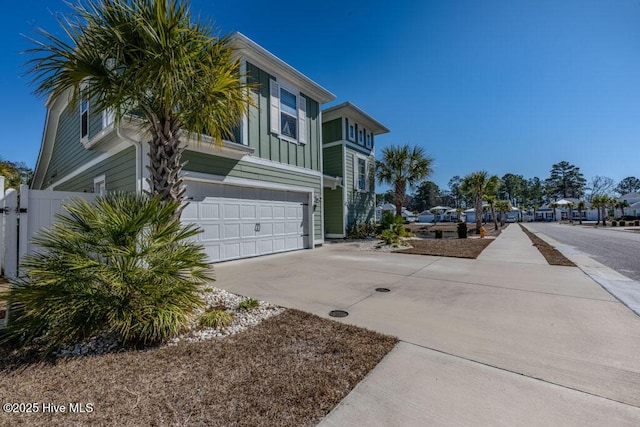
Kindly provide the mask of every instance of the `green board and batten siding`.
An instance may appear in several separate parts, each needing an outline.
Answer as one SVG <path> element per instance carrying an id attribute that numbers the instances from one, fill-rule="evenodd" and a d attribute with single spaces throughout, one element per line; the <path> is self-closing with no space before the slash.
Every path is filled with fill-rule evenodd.
<path id="1" fill-rule="evenodd" d="M 132 192 L 136 190 L 135 184 L 136 176 L 135 153 L 135 148 L 131 146 L 119 152 L 72 178 L 54 187 L 54 191 L 70 191 L 89 192 L 93 191 L 94 185 L 94 178 L 105 174 L 106 180 L 105 184 L 107 191 L 117 191 Z"/>
<path id="2" fill-rule="evenodd" d="M 343 140 L 342 131 L 342 121 L 341 117 L 327 122 L 323 123 L 323 143 L 328 143 Z"/>
<path id="3" fill-rule="evenodd" d="M 103 153 L 85 149 L 81 142 L 80 131 L 80 115 L 77 109 L 73 109 L 68 106 L 63 111 L 60 116 L 50 163 L 46 172 L 43 187 L 47 187 L 51 182 L 64 177 L 98 156 Z M 100 128 L 94 129 L 98 124 L 98 120 L 90 120 L 90 133 L 97 133 L 101 130 L 102 122 L 100 118 L 99 124 Z"/>
<path id="4" fill-rule="evenodd" d="M 270 132 L 270 112 L 269 83 L 274 77 L 252 64 L 247 63 L 247 73 L 249 77 L 249 82 L 256 84 L 257 88 L 253 90 L 253 100 L 256 106 L 250 107 L 248 118 L 248 145 L 255 148 L 254 156 L 274 161 L 304 168 L 320 171 L 320 145 L 319 137 L 321 133 L 319 117 L 319 103 L 302 93 L 306 100 L 307 112 L 306 116 L 307 122 L 307 144 L 299 144 L 282 139 Z"/>
<path id="5" fill-rule="evenodd" d="M 324 174 L 337 177 L 342 177 L 344 168 L 343 161 L 343 146 L 341 145 L 331 147 L 323 149 L 323 162 Z"/>
<path id="6" fill-rule="evenodd" d="M 345 233 L 344 226 L 344 213 L 343 190 L 340 186 L 334 190 L 327 188 L 324 189 L 325 222 L 325 234 L 342 235 Z"/>
<path id="7" fill-rule="evenodd" d="M 350 148 L 346 148 L 346 174 L 344 180 L 347 190 L 347 199 L 346 203 L 347 207 L 347 225 L 358 223 L 369 222 L 375 219 L 375 194 L 374 183 L 369 176 L 370 182 L 371 190 L 366 192 L 359 191 L 355 189 L 354 174 L 354 159 L 356 156 L 356 152 Z M 371 153 L 368 160 L 370 165 L 373 165 L 374 158 Z"/>
<path id="8" fill-rule="evenodd" d="M 319 195 L 321 188 L 321 179 L 320 177 L 258 164 L 251 163 L 190 151 L 186 151 L 183 155 L 183 159 L 189 163 L 184 167 L 186 172 L 190 171 L 221 176 L 226 176 L 262 182 L 312 188 L 315 195 Z M 322 206 L 318 205 L 314 212 L 314 236 L 315 240 L 320 240 L 323 238 L 322 231 Z"/>

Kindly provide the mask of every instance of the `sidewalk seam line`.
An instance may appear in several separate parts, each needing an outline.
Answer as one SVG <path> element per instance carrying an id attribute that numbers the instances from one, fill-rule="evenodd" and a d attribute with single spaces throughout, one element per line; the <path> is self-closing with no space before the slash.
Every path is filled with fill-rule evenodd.
<path id="1" fill-rule="evenodd" d="M 640 406 L 618 400 L 586 391 L 573 387 L 561 384 L 541 378 L 531 376 L 512 370 L 476 360 L 437 349 L 408 341 L 400 340 L 402 342 L 432 351 L 452 357 L 481 365 L 517 375 L 534 380 L 566 389 L 571 390 L 591 396 L 614 402 L 635 408 L 640 409 Z"/>

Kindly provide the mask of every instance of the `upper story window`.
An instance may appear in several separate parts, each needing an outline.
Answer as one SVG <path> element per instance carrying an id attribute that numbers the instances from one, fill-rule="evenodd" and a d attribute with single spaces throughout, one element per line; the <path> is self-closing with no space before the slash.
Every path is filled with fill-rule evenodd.
<path id="1" fill-rule="evenodd" d="M 367 163 L 366 159 L 358 158 L 357 161 L 357 189 L 363 191 L 367 191 Z"/>
<path id="2" fill-rule="evenodd" d="M 306 109 L 306 99 L 291 88 L 286 88 L 278 84 L 275 80 L 270 80 L 270 130 L 284 139 L 303 144 L 307 142 Z"/>
<path id="3" fill-rule="evenodd" d="M 83 96 L 80 103 L 80 107 L 81 129 L 81 139 L 87 139 L 89 131 L 89 116 L 88 118 L 89 110 L 89 100 Z"/>
<path id="4" fill-rule="evenodd" d="M 349 121 L 349 119 L 345 119 L 346 125 L 347 139 L 353 142 L 355 142 L 355 124 Z"/>
<path id="5" fill-rule="evenodd" d="M 358 131 L 358 143 L 362 145 L 364 145 L 364 130 L 360 129 Z"/>
<path id="6" fill-rule="evenodd" d="M 372 135 L 371 133 L 367 133 L 366 136 L 366 148 L 371 149 L 372 147 Z"/>
<path id="7" fill-rule="evenodd" d="M 104 129 L 111 125 L 114 121 L 115 116 L 112 110 L 106 109 L 108 110 L 103 110 L 102 115 L 102 128 Z"/>

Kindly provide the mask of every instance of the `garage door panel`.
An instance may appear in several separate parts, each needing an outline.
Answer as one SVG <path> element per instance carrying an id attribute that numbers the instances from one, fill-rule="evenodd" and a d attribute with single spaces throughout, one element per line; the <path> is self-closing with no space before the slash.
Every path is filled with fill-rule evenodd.
<path id="1" fill-rule="evenodd" d="M 273 216 L 271 216 L 275 219 L 284 219 L 285 217 L 286 210 L 285 206 L 279 205 L 277 205 L 273 207 Z"/>
<path id="2" fill-rule="evenodd" d="M 285 222 L 281 221 L 280 222 L 276 222 L 272 223 L 273 230 L 273 234 L 276 235 L 284 235 L 285 233 Z"/>
<path id="3" fill-rule="evenodd" d="M 255 228 L 255 224 L 253 223 L 245 223 L 241 224 L 241 237 L 244 238 L 249 238 L 256 237 L 257 234 Z"/>
<path id="4" fill-rule="evenodd" d="M 228 203 L 224 203 L 223 214 L 223 218 L 227 220 L 239 220 L 240 218 L 240 204 L 235 202 L 226 202 Z"/>
<path id="5" fill-rule="evenodd" d="M 273 227 L 274 223 L 267 223 L 261 222 L 260 225 L 260 230 L 259 235 L 264 236 L 271 236 L 274 234 Z"/>
<path id="6" fill-rule="evenodd" d="M 274 218 L 274 206 L 264 205 L 260 207 L 260 217 L 261 221 L 270 220 Z"/>
<path id="7" fill-rule="evenodd" d="M 256 221 L 258 217 L 257 212 L 258 207 L 254 205 L 242 204 L 241 207 L 241 219 L 243 220 L 247 220 Z"/>
<path id="8" fill-rule="evenodd" d="M 272 253 L 277 251 L 274 246 L 274 240 L 272 239 L 264 239 L 259 241 L 259 254 L 267 254 Z"/>
<path id="9" fill-rule="evenodd" d="M 240 237 L 240 230 L 241 224 L 237 223 L 225 223 L 227 224 L 222 224 L 222 225 L 224 232 L 222 238 L 223 239 L 236 239 Z"/>
<path id="10" fill-rule="evenodd" d="M 182 213 L 181 218 L 184 221 L 188 222 L 197 221 L 199 218 L 198 213 L 199 207 L 197 203 L 189 203 L 185 208 Z"/>
<path id="11" fill-rule="evenodd" d="M 273 251 L 275 252 L 279 252 L 284 251 L 287 249 L 286 242 L 286 238 L 282 237 L 283 238 L 276 238 L 272 239 L 273 243 Z"/>
<path id="12" fill-rule="evenodd" d="M 253 240 L 255 241 L 244 241 L 240 244 L 241 246 L 241 256 L 244 257 L 255 256 L 259 254 L 257 251 L 257 241 Z"/>
<path id="13" fill-rule="evenodd" d="M 199 204 L 200 210 L 200 219 L 207 220 L 211 219 L 215 220 L 220 219 L 220 202 L 210 202 L 204 201 Z"/>
<path id="14" fill-rule="evenodd" d="M 202 241 L 218 241 L 220 238 L 220 224 L 213 224 L 201 223 L 199 224 L 203 231 L 200 236 Z"/>

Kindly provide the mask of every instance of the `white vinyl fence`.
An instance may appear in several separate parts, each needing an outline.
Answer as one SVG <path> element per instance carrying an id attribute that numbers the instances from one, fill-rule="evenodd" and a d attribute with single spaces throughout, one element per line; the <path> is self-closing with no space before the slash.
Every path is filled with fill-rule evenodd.
<path id="1" fill-rule="evenodd" d="M 34 251 L 31 241 L 37 231 L 45 227 L 51 226 L 56 220 L 56 213 L 64 213 L 64 205 L 75 198 L 81 198 L 91 201 L 95 199 L 96 195 L 91 193 L 30 190 L 27 185 L 20 185 L 20 196 L 15 189 L 9 189 L 4 192 L 0 191 L 0 272 L 3 277 L 9 280 L 18 276 L 20 269 L 20 261 L 25 255 Z M 0 190 L 4 189 L 4 178 L 0 176 Z M 6 320 L 6 316 L 0 322 L 0 328 Z"/>
<path id="2" fill-rule="evenodd" d="M 14 189 L 9 189 L 5 192 L 4 197 L 0 194 L 0 212 L 2 216 L 0 224 L 0 262 L 4 277 L 9 279 L 17 277 L 19 269 L 20 260 L 28 253 L 32 253 L 34 249 L 31 241 L 35 233 L 42 228 L 51 226 L 56 220 L 56 214 L 64 212 L 64 205 L 73 199 L 80 198 L 91 201 L 95 199 L 96 195 L 92 193 L 30 190 L 27 185 L 20 185 L 20 197 Z"/>

